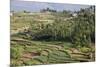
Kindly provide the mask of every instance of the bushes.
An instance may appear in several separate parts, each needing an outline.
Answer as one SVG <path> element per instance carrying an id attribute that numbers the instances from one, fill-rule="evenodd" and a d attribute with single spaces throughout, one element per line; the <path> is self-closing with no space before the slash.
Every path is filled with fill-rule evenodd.
<path id="1" fill-rule="evenodd" d="M 92 45 L 90 45 L 94 40 L 95 42 L 95 34 L 94 36 L 95 32 L 95 15 L 93 11 L 92 10 L 94 9 L 88 8 L 87 9 L 83 9 L 79 11 L 78 17 L 74 19 L 74 20 L 76 24 L 75 28 L 74 29 L 73 36 L 72 34 L 73 39 L 73 43 L 77 46 L 79 46 L 79 45 L 83 47 L 83 46 L 87 46 L 88 47 Z"/>
<path id="2" fill-rule="evenodd" d="M 45 39 L 44 40 L 48 39 L 49 40 L 63 40 L 68 39 L 69 36 L 70 38 L 71 32 L 72 32 L 74 27 L 73 22 L 69 21 L 71 22 L 68 21 L 64 22 L 60 22 L 56 21 L 55 22 L 51 24 L 44 25 L 40 24 L 44 27 L 40 27 L 43 29 L 37 29 L 35 33 L 34 30 L 35 32 L 35 28 L 32 28 L 31 32 L 32 30 L 33 34 L 32 38 L 33 36 L 33 39 L 41 40 Z M 34 27 L 34 26 L 33 25 L 33 27 Z"/>
<path id="3" fill-rule="evenodd" d="M 22 57 L 24 49 L 23 48 L 23 47 L 17 44 L 16 45 L 12 45 L 11 50 L 11 56 L 10 54 L 11 60 L 11 66 L 14 67 L 12 66 L 16 67 L 14 66 L 19 66 L 23 64 L 23 61 L 19 59 Z"/>
<path id="4" fill-rule="evenodd" d="M 14 47 L 11 47 L 11 58 L 16 59 L 20 58 L 22 56 L 23 52 L 24 49 L 22 47 L 18 46 Z"/>
<path id="5" fill-rule="evenodd" d="M 83 9 L 79 11 L 77 17 L 72 19 L 73 20 L 65 21 L 64 22 L 64 18 L 58 18 L 54 20 L 54 23 L 50 24 L 41 24 L 43 23 L 37 24 L 38 29 L 36 30 L 35 30 L 35 26 L 34 25 L 32 26 L 34 29 L 30 30 L 33 32 L 34 32 L 32 37 L 35 37 L 32 39 L 41 40 L 56 40 L 69 41 L 73 43 L 76 47 L 78 46 L 82 47 L 85 46 L 89 47 L 91 45 L 88 45 L 92 42 L 95 42 L 95 34 L 94 36 L 95 32 L 95 17 L 94 12 L 91 11 L 94 9 L 88 8 L 87 9 Z"/>
<path id="6" fill-rule="evenodd" d="M 80 51 L 86 53 L 91 52 L 91 49 L 86 47 L 82 47 L 81 46 Z"/>

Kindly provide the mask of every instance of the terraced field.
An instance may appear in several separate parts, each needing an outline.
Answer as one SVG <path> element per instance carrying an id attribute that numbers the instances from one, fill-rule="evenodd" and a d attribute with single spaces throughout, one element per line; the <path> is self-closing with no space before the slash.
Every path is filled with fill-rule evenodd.
<path id="1" fill-rule="evenodd" d="M 75 48 L 73 48 L 69 47 L 73 44 L 69 43 L 63 42 L 56 42 L 58 41 L 53 42 L 52 40 L 52 42 L 38 41 L 33 41 L 29 40 L 16 37 L 13 37 L 11 40 L 11 46 L 12 44 L 11 52 L 14 53 L 12 52 L 16 53 L 10 56 L 13 57 L 14 57 L 14 55 L 16 56 L 15 59 L 11 59 L 11 64 L 16 65 L 26 65 L 41 64 L 45 64 L 60 63 L 69 63 L 76 62 L 74 63 L 81 62 L 85 62 L 94 61 L 93 57 L 91 60 L 90 53 L 86 53 L 82 52 Z M 18 56 L 16 55 L 19 54 Z"/>
<path id="2" fill-rule="evenodd" d="M 61 63 L 71 63 L 76 62 L 74 63 L 81 62 L 88 62 L 95 61 L 95 48 L 93 45 L 92 48 L 83 47 L 79 48 L 77 48 L 71 47 L 74 45 L 70 42 L 64 41 L 50 41 L 40 40 L 36 40 L 30 39 L 30 38 L 27 33 L 27 30 L 28 32 L 31 26 L 31 23 L 33 23 L 33 26 L 36 27 L 36 31 L 37 29 L 42 30 L 41 27 L 41 25 L 46 25 L 51 24 L 55 22 L 55 15 L 53 15 L 49 13 L 34 13 L 30 15 L 31 14 L 27 14 L 23 13 L 24 14 L 18 14 L 11 17 L 11 64 L 12 66 L 29 65 L 44 64 Z M 64 17 L 60 17 L 58 18 L 63 18 L 63 21 L 67 21 L 66 20 Z M 72 20 L 70 19 L 69 19 L 67 20 Z"/>

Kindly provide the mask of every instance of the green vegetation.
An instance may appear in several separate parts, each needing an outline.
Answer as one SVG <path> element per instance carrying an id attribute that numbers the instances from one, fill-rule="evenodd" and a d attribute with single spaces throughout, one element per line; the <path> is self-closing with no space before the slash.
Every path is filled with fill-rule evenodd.
<path id="1" fill-rule="evenodd" d="M 41 12 L 36 13 L 32 12 L 34 13 L 26 12 L 28 11 L 14 13 L 12 17 L 11 15 L 11 66 L 30 65 L 43 64 L 62 63 L 71 63 L 76 62 L 74 63 L 80 62 L 84 62 L 95 61 L 95 13 L 94 6 L 91 6 L 91 7 L 83 9 L 80 9 L 82 10 L 76 12 L 77 16 L 73 16 L 71 11 L 67 11 L 65 10 L 61 12 L 57 12 L 56 10 L 49 9 L 49 8 L 41 10 Z"/>

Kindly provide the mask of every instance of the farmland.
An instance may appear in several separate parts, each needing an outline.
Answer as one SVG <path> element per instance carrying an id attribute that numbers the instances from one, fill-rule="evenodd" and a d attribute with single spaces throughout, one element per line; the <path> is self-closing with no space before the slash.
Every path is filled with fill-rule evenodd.
<path id="1" fill-rule="evenodd" d="M 73 16 L 70 12 L 65 11 L 65 12 L 55 12 L 50 11 L 42 12 L 31 12 L 33 13 L 27 12 L 19 12 L 13 13 L 13 15 L 11 17 L 11 65 L 14 66 L 29 65 L 46 64 L 50 64 L 67 63 L 71 63 L 86 62 L 90 62 L 95 61 L 95 24 L 94 13 L 90 10 L 94 10 L 90 8 L 88 8 L 86 9 L 80 10 L 77 14 L 77 16 Z"/>

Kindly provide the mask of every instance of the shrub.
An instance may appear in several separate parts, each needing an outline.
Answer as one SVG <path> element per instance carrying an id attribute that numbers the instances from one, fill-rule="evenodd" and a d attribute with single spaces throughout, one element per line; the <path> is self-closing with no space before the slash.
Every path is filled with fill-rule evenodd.
<path id="1" fill-rule="evenodd" d="M 21 57 L 23 53 L 24 48 L 23 50 L 23 48 L 19 46 L 14 46 L 16 47 L 11 47 L 11 58 L 17 59 Z"/>
<path id="2" fill-rule="evenodd" d="M 87 53 L 91 51 L 91 48 L 83 47 L 81 47 L 80 50 L 82 52 Z"/>

